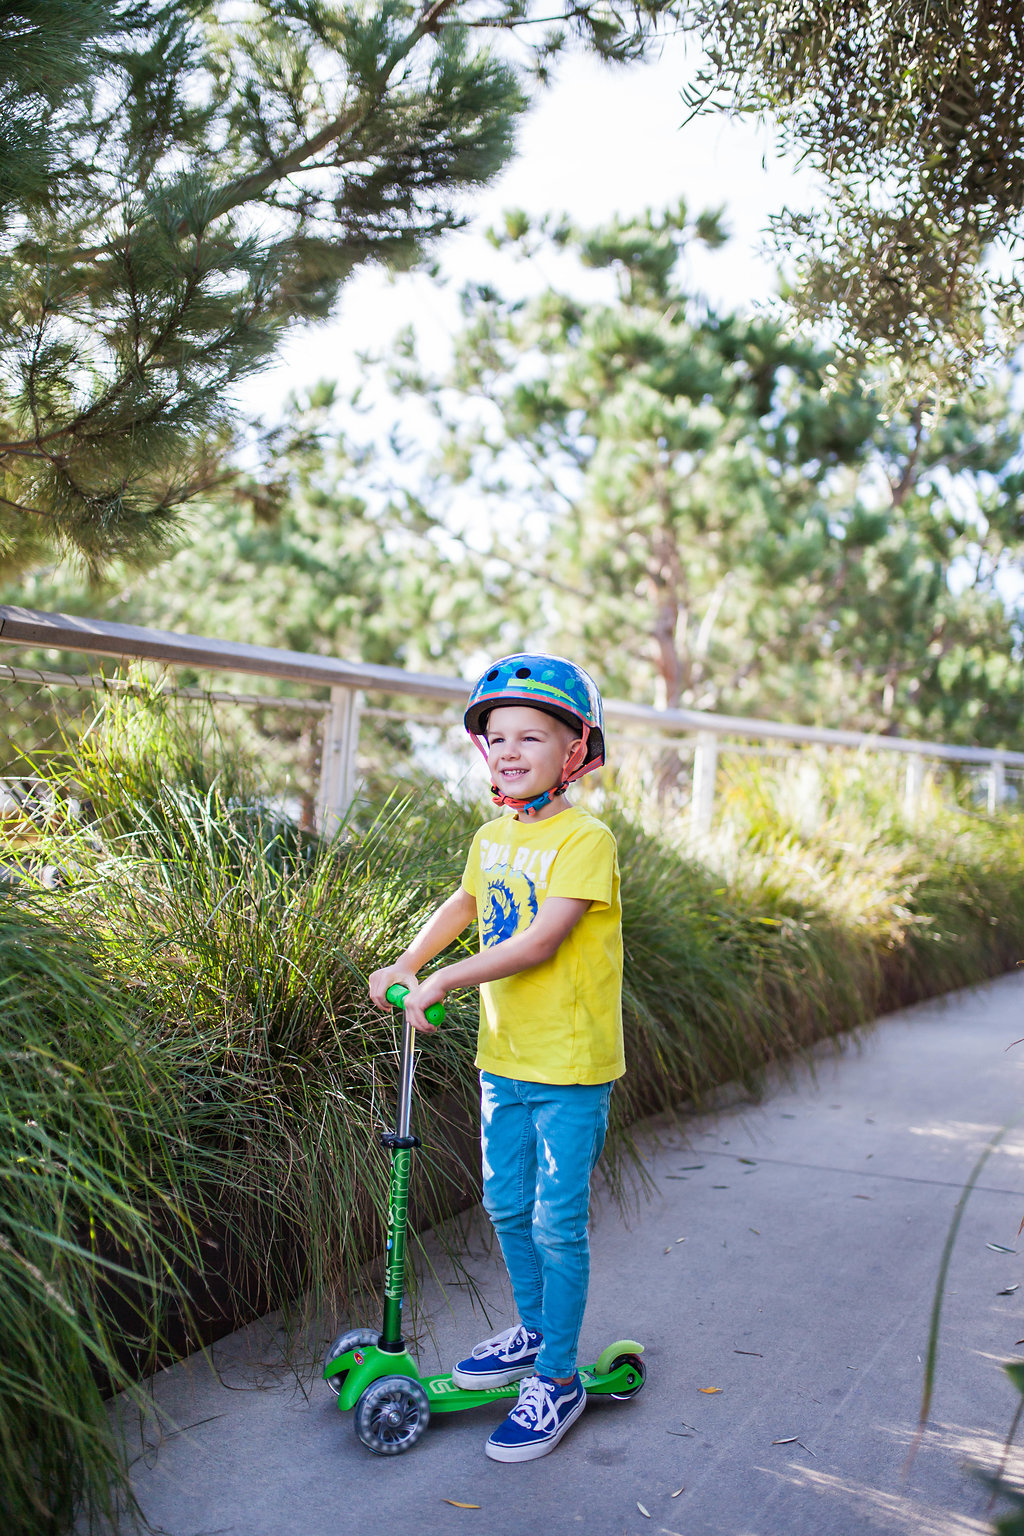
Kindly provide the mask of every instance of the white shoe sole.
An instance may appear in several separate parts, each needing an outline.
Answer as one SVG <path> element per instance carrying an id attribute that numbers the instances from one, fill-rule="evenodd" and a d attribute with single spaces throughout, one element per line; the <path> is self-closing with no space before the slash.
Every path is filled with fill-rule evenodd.
<path id="1" fill-rule="evenodd" d="M 461 1389 L 470 1390 L 486 1390 L 511 1384 L 535 1373 L 535 1361 L 524 1365 L 487 1373 L 478 1372 L 468 1373 L 460 1372 L 457 1365 L 451 1371 L 452 1382 Z"/>
<path id="2" fill-rule="evenodd" d="M 570 1427 L 578 1419 L 586 1405 L 587 1400 L 585 1391 L 579 1403 L 556 1432 L 542 1442 L 513 1446 L 494 1445 L 490 1439 L 485 1443 L 485 1453 L 491 1459 L 505 1463 L 518 1463 L 540 1458 L 554 1449 Z"/>

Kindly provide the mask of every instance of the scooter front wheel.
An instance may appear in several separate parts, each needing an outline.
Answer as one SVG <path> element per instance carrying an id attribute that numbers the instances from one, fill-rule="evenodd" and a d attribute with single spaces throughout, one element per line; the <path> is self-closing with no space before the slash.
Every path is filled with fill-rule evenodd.
<path id="1" fill-rule="evenodd" d="M 355 1406 L 354 1419 L 356 1433 L 364 1445 L 373 1453 L 387 1456 L 399 1454 L 411 1448 L 421 1437 L 429 1422 L 430 1410 L 426 1392 L 418 1382 L 409 1377 L 394 1375 L 378 1379 L 363 1392 Z"/>
<path id="2" fill-rule="evenodd" d="M 329 1364 L 340 1356 L 354 1349 L 378 1345 L 379 1330 L 363 1328 L 348 1330 L 338 1335 L 327 1350 L 324 1360 L 324 1371 Z M 344 1378 L 344 1372 L 339 1376 L 327 1377 L 327 1384 L 336 1396 L 340 1394 L 341 1382 Z"/>

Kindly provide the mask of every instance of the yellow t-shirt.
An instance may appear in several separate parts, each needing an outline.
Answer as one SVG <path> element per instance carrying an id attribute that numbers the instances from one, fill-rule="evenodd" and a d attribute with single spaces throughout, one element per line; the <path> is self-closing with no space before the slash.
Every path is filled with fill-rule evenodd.
<path id="1" fill-rule="evenodd" d="M 476 898 L 481 950 L 528 928 L 545 900 L 552 896 L 589 900 L 591 905 L 548 961 L 512 976 L 482 985 L 477 1067 L 497 1075 L 550 1084 L 599 1084 L 624 1074 L 621 999 L 623 961 L 618 863 L 612 830 L 581 807 L 569 807 L 552 817 L 521 821 L 509 814 L 483 825 L 474 836 L 462 881 L 463 889 Z"/>

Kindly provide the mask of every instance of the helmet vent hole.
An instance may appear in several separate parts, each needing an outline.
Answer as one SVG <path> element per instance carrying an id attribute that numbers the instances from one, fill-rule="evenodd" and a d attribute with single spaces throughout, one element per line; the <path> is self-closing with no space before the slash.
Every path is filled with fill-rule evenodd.
<path id="1" fill-rule="evenodd" d="M 498 669 L 492 669 L 487 675 L 487 681 L 494 681 L 499 675 Z"/>
<path id="2" fill-rule="evenodd" d="M 521 679 L 531 677 L 531 670 L 526 667 L 522 667 L 516 670 L 516 677 Z"/>

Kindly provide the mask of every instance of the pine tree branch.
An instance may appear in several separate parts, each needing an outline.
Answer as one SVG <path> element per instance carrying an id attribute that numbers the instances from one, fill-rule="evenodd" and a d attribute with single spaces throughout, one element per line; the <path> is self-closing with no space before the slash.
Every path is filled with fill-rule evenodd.
<path id="1" fill-rule="evenodd" d="M 391 52 L 372 92 L 360 107 L 351 108 L 299 143 L 284 156 L 274 157 L 262 168 L 222 187 L 216 201 L 216 216 L 221 217 L 259 197 L 272 186 L 306 167 L 306 162 L 333 143 L 339 144 L 371 119 L 381 107 L 394 72 L 424 37 L 437 32 L 442 18 L 460 0 L 437 0 L 421 14 L 419 20 L 404 40 Z M 113 240 L 100 245 L 52 253 L 52 259 L 71 264 L 96 260 L 122 249 L 122 240 Z M 190 222 L 184 218 L 175 231 L 179 237 L 189 232 Z"/>
<path id="2" fill-rule="evenodd" d="M 36 507 L 30 507 L 11 500 L 0 495 L 0 506 L 6 507 L 12 510 L 49 521 L 53 521 L 54 517 L 52 513 L 45 512 Z"/>

